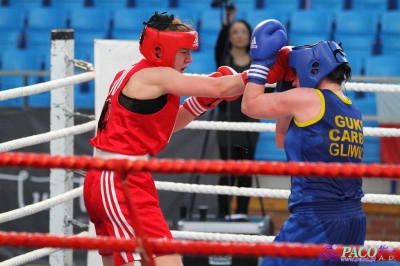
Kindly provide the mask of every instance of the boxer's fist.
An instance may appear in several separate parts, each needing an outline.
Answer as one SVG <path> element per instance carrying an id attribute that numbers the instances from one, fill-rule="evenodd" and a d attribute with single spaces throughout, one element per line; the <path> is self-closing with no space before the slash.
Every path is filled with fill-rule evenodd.
<path id="1" fill-rule="evenodd" d="M 227 98 L 222 98 L 200 97 L 190 97 L 184 101 L 183 106 L 186 109 L 195 117 L 197 117 L 201 115 L 208 110 L 213 109 L 221 102 L 224 100 L 231 101 L 236 99 L 240 97 L 240 95 Z M 230 67 L 226 66 L 221 66 L 216 71 L 208 76 L 216 78 L 223 76 L 230 75 L 234 75 L 238 73 Z"/>
<path id="2" fill-rule="evenodd" d="M 237 74 L 237 72 L 232 68 L 228 66 L 220 66 L 217 70 L 217 72 L 221 74 L 222 76 L 233 75 Z"/>
<path id="3" fill-rule="evenodd" d="M 292 49 L 292 46 L 285 46 L 279 50 L 276 60 L 272 67 L 270 69 L 267 79 L 267 83 L 271 84 L 276 83 L 281 81 L 285 81 L 289 82 L 293 81 L 295 77 L 295 72 L 289 68 L 289 54 Z"/>
<path id="4" fill-rule="evenodd" d="M 252 61 L 252 63 L 247 76 L 247 81 L 259 84 L 265 84 L 268 74 L 270 67 L 274 64 L 279 50 L 285 45 L 287 41 L 287 37 L 285 28 L 279 21 L 272 19 L 259 23 L 253 31 L 251 38 L 250 50 L 250 54 Z"/>

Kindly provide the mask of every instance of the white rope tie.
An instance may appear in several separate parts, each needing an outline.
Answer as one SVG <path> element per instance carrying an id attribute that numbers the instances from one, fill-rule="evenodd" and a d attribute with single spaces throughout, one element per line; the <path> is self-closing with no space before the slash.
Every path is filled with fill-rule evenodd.
<path id="1" fill-rule="evenodd" d="M 80 196 L 83 194 L 83 186 L 74 189 L 70 191 L 60 195 L 50 198 L 34 204 L 28 205 L 24 207 L 3 213 L 0 214 L 0 224 L 20 218 L 28 216 L 50 208 L 68 201 Z"/>
<path id="2" fill-rule="evenodd" d="M 48 91 L 55 89 L 69 86 L 85 82 L 92 80 L 95 76 L 94 72 L 87 72 L 68 77 L 49 81 L 38 84 L 6 90 L 0 92 L 0 101 L 15 98 L 36 94 Z"/>
<path id="3" fill-rule="evenodd" d="M 0 152 L 4 152 L 20 148 L 34 145 L 52 141 L 53 140 L 63 138 L 71 135 L 75 135 L 82 134 L 95 129 L 96 125 L 96 121 L 91 121 L 80 125 L 72 126 L 67 128 L 40 134 L 22 138 L 6 142 L 0 144 Z"/>

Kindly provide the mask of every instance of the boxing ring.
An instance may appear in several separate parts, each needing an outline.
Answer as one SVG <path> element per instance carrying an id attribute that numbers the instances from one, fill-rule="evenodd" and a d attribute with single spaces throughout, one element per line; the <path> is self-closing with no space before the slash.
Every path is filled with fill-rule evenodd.
<path id="1" fill-rule="evenodd" d="M 34 247 L 39 249 L 1 262 L 0 265 L 21 265 L 50 255 L 50 265 L 73 265 L 72 250 L 85 250 L 92 251 L 103 249 L 137 252 L 143 255 L 143 265 L 153 265 L 152 254 L 168 252 L 174 252 L 184 255 L 261 257 L 266 256 L 277 256 L 316 259 L 324 250 L 326 245 L 287 243 L 272 243 L 274 236 L 177 231 L 173 231 L 174 240 L 158 240 L 146 238 L 140 230 L 140 221 L 135 219 L 134 229 L 137 234 L 137 240 L 123 240 L 104 238 L 97 238 L 85 231 L 77 235 L 72 235 L 72 225 L 64 222 L 73 216 L 71 200 L 82 195 L 84 187 L 72 188 L 72 171 L 82 173 L 88 170 L 97 169 L 118 171 L 122 174 L 132 171 L 149 171 L 155 173 L 175 174 L 196 173 L 215 175 L 228 174 L 246 175 L 283 176 L 298 174 L 306 175 L 331 176 L 341 175 L 345 178 L 378 178 L 396 180 L 400 178 L 400 165 L 360 164 L 292 163 L 268 161 L 240 161 L 164 159 L 153 159 L 132 161 L 124 159 L 103 159 L 90 156 L 75 156 L 71 147 L 73 136 L 94 130 L 109 84 L 104 79 L 110 79 L 122 66 L 112 67 L 108 61 L 120 60 L 113 55 L 104 55 L 104 50 L 96 49 L 96 44 L 102 44 L 102 40 L 95 40 L 95 52 L 107 59 L 96 63 L 94 69 L 88 64 L 74 59 L 73 35 L 57 33 L 52 40 L 52 59 L 51 81 L 31 86 L 0 92 L 0 100 L 30 95 L 51 90 L 51 132 L 14 140 L 0 144 L 0 167 L 29 167 L 43 169 L 50 169 L 50 198 L 35 204 L 0 214 L 0 224 L 50 209 L 50 234 L 18 232 L 0 232 L 0 246 L 27 247 Z M 155 181 L 158 190 L 188 193 L 218 194 L 287 199 L 290 190 L 276 189 L 225 187 L 210 185 L 188 184 L 181 183 L 176 182 Z M 96 105 L 96 119 L 79 125 L 74 125 L 73 116 L 73 85 L 95 79 L 96 91 L 95 99 Z M 273 132 L 276 126 L 271 123 L 237 123 L 206 121 L 195 121 L 187 126 L 187 130 L 225 130 Z M 345 86 L 348 90 L 378 92 L 400 93 L 400 85 L 380 84 L 352 83 Z M 388 247 L 387 253 L 381 254 L 385 259 L 394 258 L 400 261 L 400 242 L 366 240 L 364 247 Z M 366 194 L 361 202 L 400 205 L 400 195 Z M 363 135 L 377 137 L 400 137 L 400 129 L 377 128 L 365 127 Z M 20 148 L 34 145 L 50 141 L 51 154 L 17 153 L 11 151 Z M 137 42 L 118 42 L 119 50 L 132 50 L 137 48 Z M 126 195 L 129 203 L 132 217 L 135 217 L 134 199 Z M 87 72 L 74 75 L 74 66 L 82 68 Z M 335 250 L 342 253 L 346 247 L 336 245 Z M 112 51 L 107 45 L 115 45 L 104 40 L 105 50 Z M 125 62 L 136 62 L 135 58 L 127 57 Z M 126 57 L 123 53 L 120 58 Z"/>

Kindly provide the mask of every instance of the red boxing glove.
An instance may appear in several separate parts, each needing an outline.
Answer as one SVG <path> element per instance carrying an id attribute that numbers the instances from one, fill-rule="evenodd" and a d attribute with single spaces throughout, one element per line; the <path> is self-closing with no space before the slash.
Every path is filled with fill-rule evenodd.
<path id="1" fill-rule="evenodd" d="M 267 79 L 267 83 L 271 84 L 279 82 L 284 80 L 285 81 L 293 81 L 295 77 L 295 72 L 290 69 L 289 64 L 289 54 L 292 49 L 292 46 L 285 46 L 280 49 L 278 53 L 277 58 L 273 66 L 270 68 L 269 73 Z"/>
<path id="2" fill-rule="evenodd" d="M 184 101 L 183 106 L 186 110 L 187 110 L 195 117 L 197 117 L 201 115 L 208 110 L 213 109 L 224 99 L 220 98 L 200 97 L 199 97 L 189 97 Z M 214 72 L 209 75 L 209 77 L 215 77 L 215 78 L 223 76 L 224 75 L 220 72 Z"/>
<path id="3" fill-rule="evenodd" d="M 221 98 L 199 97 L 190 97 L 184 101 L 183 106 L 186 109 L 195 117 L 197 117 L 201 115 L 208 110 L 213 109 L 223 100 L 232 101 L 240 97 L 242 95 L 236 95 L 236 96 L 225 98 Z M 226 66 L 222 66 L 217 69 L 217 72 L 214 72 L 208 76 L 212 77 L 216 77 L 215 78 L 228 75 L 234 75 L 238 73 L 230 67 Z"/>
<path id="4" fill-rule="evenodd" d="M 184 101 L 183 106 L 186 109 L 195 117 L 197 117 L 201 115 L 208 110 L 213 109 L 222 101 L 225 99 L 219 98 L 198 97 L 189 97 Z"/>
<path id="5" fill-rule="evenodd" d="M 222 66 L 217 69 L 217 72 L 222 74 L 224 76 L 230 75 L 234 75 L 238 73 L 232 68 L 228 66 Z"/>
<path id="6" fill-rule="evenodd" d="M 222 66 L 217 69 L 217 72 L 222 74 L 224 76 L 230 75 L 234 75 L 239 74 L 234 69 L 228 66 Z M 232 101 L 237 99 L 242 95 L 240 94 L 235 96 L 224 98 L 223 99 L 223 100 L 230 101 Z M 247 75 L 247 71 L 246 71 L 241 74 L 242 79 L 246 85 L 247 81 L 246 82 Z M 243 74 L 244 73 L 246 74 Z"/>

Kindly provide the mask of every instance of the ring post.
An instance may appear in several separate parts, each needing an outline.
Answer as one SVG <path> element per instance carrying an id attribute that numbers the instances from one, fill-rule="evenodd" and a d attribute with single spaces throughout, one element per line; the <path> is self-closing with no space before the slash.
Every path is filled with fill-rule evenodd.
<path id="1" fill-rule="evenodd" d="M 72 60 L 74 59 L 74 30 L 70 29 L 58 29 L 51 31 L 51 80 L 68 77 L 74 75 L 74 65 Z M 74 109 L 74 86 L 70 86 L 64 87 L 51 91 L 50 131 L 53 131 L 66 128 L 74 125 L 74 119 L 71 113 Z M 64 235 L 68 236 L 73 234 L 73 229 L 69 221 L 73 216 L 73 201 L 69 201 L 50 208 L 50 234 L 57 235 Z M 64 169 L 50 169 L 50 197 L 54 197 L 69 191 L 73 189 L 73 175 L 72 171 L 68 172 Z M 50 142 L 50 152 L 52 156 L 60 155 L 63 156 L 73 155 L 73 136 L 69 136 L 61 139 L 54 140 Z M 51 266 L 73 266 L 72 249 L 66 249 L 50 255 L 49 262 Z"/>

